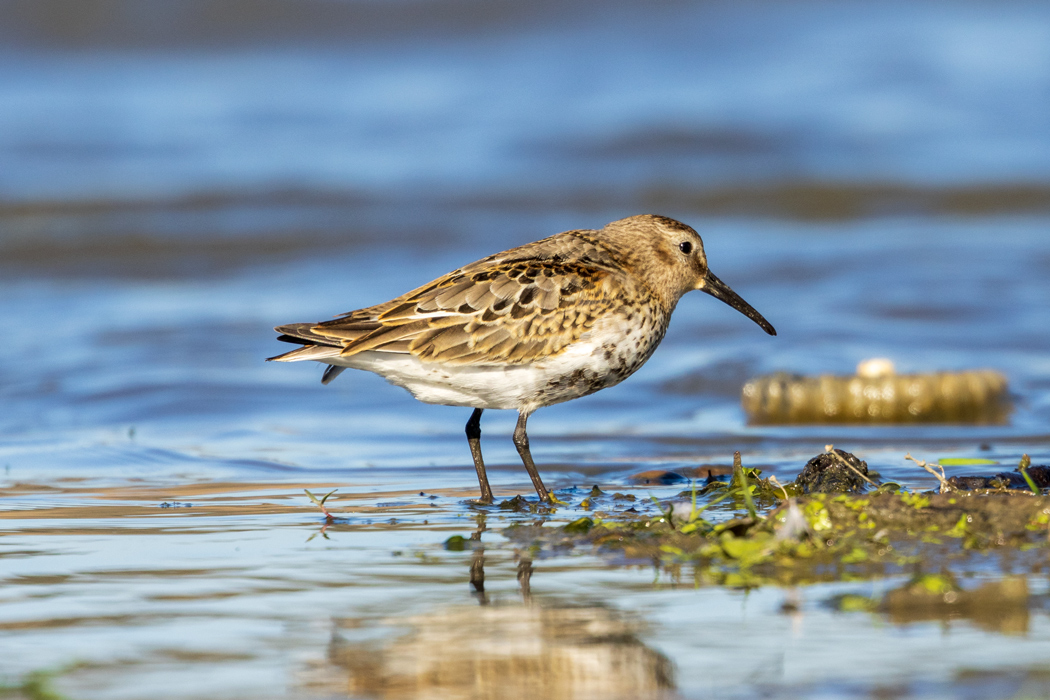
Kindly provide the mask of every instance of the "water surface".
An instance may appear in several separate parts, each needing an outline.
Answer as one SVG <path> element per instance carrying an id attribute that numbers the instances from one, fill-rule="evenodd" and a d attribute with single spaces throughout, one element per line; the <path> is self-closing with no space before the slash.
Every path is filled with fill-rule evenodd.
<path id="1" fill-rule="evenodd" d="M 1023 575 L 1030 604 L 999 625 L 972 618 L 899 621 L 878 613 L 840 612 L 829 601 L 844 593 L 872 596 L 901 585 L 900 579 L 738 590 L 699 582 L 693 573 L 584 550 L 537 558 L 500 532 L 533 516 L 466 506 L 478 488 L 463 435 L 468 410 L 419 404 L 375 376 L 350 372 L 323 388 L 318 366 L 264 364 L 281 349 L 270 327 L 376 304 L 476 258 L 547 235 L 651 210 L 685 220 L 703 235 L 712 269 L 778 327 L 776 339 L 703 294 L 683 298 L 667 338 L 650 363 L 620 387 L 537 413 L 529 423 L 533 451 L 547 482 L 573 504 L 550 517 L 552 526 L 575 519 L 589 486 L 664 498 L 682 488 L 631 485 L 632 472 L 730 462 L 733 451 L 786 481 L 829 442 L 858 454 L 885 476 L 920 490 L 933 480 L 902 457 L 988 456 L 1009 470 L 1024 452 L 1038 465 L 1050 461 L 1050 121 L 1050 14 L 1042 4 L 675 3 L 643 8 L 582 4 L 482 11 L 471 3 L 316 3 L 297 13 L 275 0 L 246 23 L 188 2 L 170 4 L 166 29 L 129 3 L 96 9 L 105 21 L 66 23 L 19 2 L 0 9 L 0 308 L 8 329 L 0 353 L 0 578 L 0 671 L 11 684 L 43 670 L 68 697 L 418 697 L 1017 698 L 1046 696 L 1047 570 L 974 572 L 968 588 Z M 1006 426 L 749 427 L 738 394 L 747 377 L 773 371 L 846 374 L 870 356 L 889 356 L 905 372 L 993 367 L 1008 375 L 1016 406 Z M 483 443 L 497 497 L 531 491 L 510 440 L 514 415 L 486 411 Z M 335 495 L 329 528 L 302 489 Z M 446 551 L 447 537 L 474 534 L 474 547 Z"/>

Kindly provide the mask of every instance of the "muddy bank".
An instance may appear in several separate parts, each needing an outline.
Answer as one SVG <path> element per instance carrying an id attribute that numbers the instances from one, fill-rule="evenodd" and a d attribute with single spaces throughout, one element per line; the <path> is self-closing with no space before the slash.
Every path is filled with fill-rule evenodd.
<path id="1" fill-rule="evenodd" d="M 738 463 L 727 482 L 710 477 L 706 483 L 681 493 L 678 499 L 626 507 L 621 494 L 606 494 L 596 487 L 583 503 L 594 513 L 556 528 L 536 523 L 515 523 L 503 532 L 509 539 L 536 552 L 565 553 L 585 546 L 625 562 L 651 562 L 664 568 L 691 564 L 698 583 L 749 587 L 770 583 L 789 585 L 932 573 L 967 575 L 979 570 L 999 574 L 1039 572 L 1047 569 L 1046 552 L 1050 544 L 1050 496 L 1027 489 L 952 490 L 945 493 L 908 493 L 892 482 L 882 483 L 863 461 L 841 450 L 830 450 L 812 459 L 792 484 L 782 484 Z"/>

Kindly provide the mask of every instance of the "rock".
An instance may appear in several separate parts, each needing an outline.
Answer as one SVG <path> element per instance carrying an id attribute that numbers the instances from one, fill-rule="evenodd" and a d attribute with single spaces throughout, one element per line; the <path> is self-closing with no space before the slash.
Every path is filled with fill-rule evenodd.
<path id="1" fill-rule="evenodd" d="M 1004 472 L 990 476 L 968 475 L 951 477 L 947 479 L 949 484 L 959 490 L 996 489 L 1014 489 L 1029 490 L 1029 486 L 1020 471 Z M 1036 487 L 1041 489 L 1050 486 L 1050 467 L 1044 466 L 1032 466 L 1026 470 Z"/>
<path id="2" fill-rule="evenodd" d="M 795 481 L 795 485 L 801 493 L 862 493 L 870 483 L 865 478 L 874 481 L 869 475 L 867 464 L 852 454 L 839 449 L 829 452 L 825 452 L 815 457 L 808 462 Z"/>

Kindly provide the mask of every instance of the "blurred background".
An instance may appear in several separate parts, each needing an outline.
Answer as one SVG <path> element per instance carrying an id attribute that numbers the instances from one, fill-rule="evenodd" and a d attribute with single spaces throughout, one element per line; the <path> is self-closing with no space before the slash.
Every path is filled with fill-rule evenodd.
<path id="1" fill-rule="evenodd" d="M 353 373 L 322 390 L 315 366 L 264 365 L 260 360 L 281 350 L 268 329 L 277 323 L 321 319 L 391 297 L 473 259 L 569 228 L 597 227 L 624 216 L 651 211 L 683 219 L 704 235 L 713 269 L 777 325 L 776 340 L 709 298 L 686 298 L 658 358 L 622 388 L 561 407 L 534 421 L 537 434 L 638 433 L 709 437 L 742 432 L 739 387 L 750 374 L 774 370 L 849 373 L 863 357 L 888 355 L 902 372 L 991 366 L 1006 372 L 1021 403 L 1010 435 L 1042 435 L 1048 412 L 1050 313 L 1050 8 L 1041 3 L 623 2 L 523 3 L 464 0 L 5 0 L 0 6 L 0 303 L 10 327 L 2 349 L 0 434 L 93 446 L 108 432 L 135 430 L 161 447 L 210 449 L 236 459 L 261 449 L 258 428 L 303 430 L 318 439 L 359 432 L 365 442 L 392 427 L 393 444 L 344 450 L 332 464 L 390 458 L 406 440 L 397 416 L 411 415 L 418 431 L 453 439 L 449 454 L 428 443 L 413 458 L 460 465 L 462 410 L 422 407 L 376 378 Z M 514 460 L 509 444 L 496 443 L 499 459 Z M 251 441 L 222 447 L 223 440 L 249 434 Z M 509 429 L 512 415 L 485 421 Z"/>
<path id="2" fill-rule="evenodd" d="M 320 366 L 264 364 L 281 350 L 271 326 L 328 317 L 393 297 L 474 259 L 555 233 L 646 212 L 678 217 L 701 232 L 714 271 L 777 326 L 776 339 L 704 294 L 683 298 L 664 344 L 645 368 L 618 388 L 539 412 L 529 424 L 533 452 L 549 484 L 559 489 L 589 479 L 618 480 L 650 464 L 727 463 L 735 449 L 787 480 L 828 441 L 859 453 L 884 475 L 921 487 L 927 477 L 901 461 L 905 451 L 931 456 L 982 454 L 1009 463 L 1027 451 L 1039 465 L 1050 455 L 1050 5 L 1041 2 L 841 2 L 397 0 L 0 0 L 0 320 L 0 462 L 7 487 L 21 483 L 176 484 L 205 481 L 329 482 L 359 494 L 477 487 L 462 432 L 469 410 L 421 405 L 375 376 L 351 372 L 322 388 Z M 1007 425 L 798 428 L 748 426 L 738 401 L 747 378 L 772 371 L 850 374 L 860 359 L 888 356 L 902 373 L 991 367 L 1007 374 L 1016 406 Z M 485 450 L 496 491 L 530 490 L 509 438 L 515 416 L 491 411 L 485 417 Z M 19 669 L 78 658 L 97 646 L 41 631 L 37 655 L 20 656 Z M 8 519 L 7 544 L 43 552 L 32 525 Z M 81 566 L 55 557 L 23 561 L 20 571 Z M 118 570 L 127 538 L 96 545 Z M 58 496 L 43 491 L 8 506 L 30 509 Z M 821 677 L 815 666 L 789 676 L 802 683 Z M 66 491 L 67 505 L 94 497 Z M 159 552 L 144 534 L 142 553 Z M 195 551 L 213 552 L 205 535 Z"/>

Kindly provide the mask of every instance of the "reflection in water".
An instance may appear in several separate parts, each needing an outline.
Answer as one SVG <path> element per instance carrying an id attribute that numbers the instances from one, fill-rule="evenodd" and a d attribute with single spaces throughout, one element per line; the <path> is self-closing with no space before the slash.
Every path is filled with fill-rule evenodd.
<path id="1" fill-rule="evenodd" d="M 519 583 L 521 594 L 526 603 L 531 602 L 531 577 L 534 571 L 531 560 L 527 558 L 521 558 L 518 564 L 517 579 Z"/>
<path id="2" fill-rule="evenodd" d="M 779 614 L 781 582 L 752 567 L 749 578 L 709 569 L 694 578 L 686 561 L 652 582 L 644 567 L 560 548 L 530 590 L 533 561 L 508 558 L 532 547 L 529 513 L 490 510 L 488 528 L 520 524 L 521 542 L 480 530 L 465 553 L 438 549 L 448 535 L 473 530 L 474 470 L 441 409 L 421 406 L 366 375 L 333 392 L 261 364 L 276 320 L 365 306 L 469 259 L 552 232 L 651 211 L 696 221 L 723 275 L 790 332 L 768 349 L 707 304 L 679 308 L 656 365 L 611 392 L 551 412 L 545 462 L 563 485 L 589 479 L 665 499 L 686 487 L 625 484 L 623 474 L 725 462 L 739 448 L 778 476 L 796 473 L 812 449 L 833 441 L 915 491 L 933 484 L 902 460 L 908 449 L 929 459 L 979 456 L 1014 465 L 1024 450 L 1043 465 L 1050 454 L 1050 236 L 1048 3 L 784 3 L 682 2 L 666 3 L 260 0 L 233 2 L 110 0 L 25 0 L 0 4 L 0 312 L 9 326 L 49 331 L 8 333 L 1 356 L 0 469 L 0 645 L 4 680 L 83 662 L 55 682 L 68 697 L 299 697 L 303 688 L 286 689 L 289 658 L 322 658 L 323 695 L 369 697 L 655 697 L 676 686 L 688 697 L 1050 697 L 1042 672 L 1050 643 L 1044 551 L 1017 552 L 1013 561 L 973 552 L 975 576 L 927 601 L 875 593 L 898 583 L 875 562 L 821 566 Z M 744 427 L 738 392 L 748 377 L 782 369 L 811 376 L 844 372 L 874 353 L 895 358 L 903 373 L 991 366 L 1007 374 L 1019 401 L 1008 426 L 800 429 Z M 509 442 L 493 455 L 497 490 L 511 496 L 522 478 Z M 335 522 L 324 524 L 301 492 L 336 489 Z M 810 604 L 831 590 L 863 594 L 853 615 Z M 634 622 L 609 610 L 639 608 L 661 628 L 657 654 Z M 1001 569 L 1031 577 L 978 597 L 968 595 Z M 360 622 L 329 639 L 332 611 Z M 594 512 L 560 507 L 551 529 Z M 556 589 L 577 608 L 556 608 L 540 589 Z M 516 574 L 521 598 L 506 600 Z"/>
<path id="3" fill-rule="evenodd" d="M 1031 600 L 1027 578 L 1023 577 L 1007 577 L 1000 581 L 989 581 L 972 590 L 960 590 L 954 586 L 946 586 L 944 590 L 914 582 L 888 592 L 880 607 L 892 623 L 900 625 L 917 622 L 940 621 L 947 624 L 954 620 L 967 620 L 986 631 L 1012 635 L 1025 635 L 1029 632 Z"/>
<path id="4" fill-rule="evenodd" d="M 492 605 L 484 590 L 484 548 L 477 546 L 470 561 L 469 582 L 481 606 L 456 606 L 426 615 L 380 621 L 380 625 L 409 629 L 406 634 L 380 642 L 351 642 L 339 634 L 359 627 L 356 621 L 342 621 L 329 648 L 327 674 L 309 673 L 309 678 L 327 677 L 325 691 L 375 698 L 632 698 L 675 698 L 672 662 L 662 654 L 646 646 L 637 636 L 642 624 L 618 611 L 599 606 L 549 606 L 534 601 L 531 595 L 532 560 L 521 558 L 516 571 L 523 603 Z M 471 538 L 478 543 L 486 527 L 483 513 Z"/>
<path id="5" fill-rule="evenodd" d="M 481 535 L 487 530 L 485 513 L 479 513 L 476 518 L 477 527 L 470 537 L 472 543 L 478 543 L 474 548 L 471 560 L 469 582 L 481 605 L 486 605 L 488 601 L 484 588 L 484 548 L 481 544 Z"/>
<path id="6" fill-rule="evenodd" d="M 355 696 L 383 698 L 673 698 L 673 666 L 666 657 L 644 645 L 637 637 L 638 623 L 604 607 L 545 607 L 541 605 L 495 605 L 454 607 L 430 614 L 401 620 L 386 620 L 386 624 L 410 627 L 408 633 L 384 644 L 350 643 L 336 637 L 329 650 L 329 691 L 344 691 Z"/>

